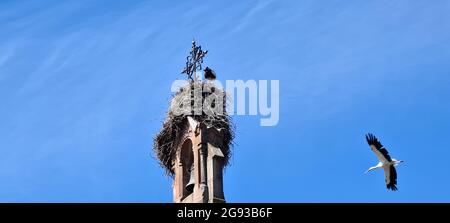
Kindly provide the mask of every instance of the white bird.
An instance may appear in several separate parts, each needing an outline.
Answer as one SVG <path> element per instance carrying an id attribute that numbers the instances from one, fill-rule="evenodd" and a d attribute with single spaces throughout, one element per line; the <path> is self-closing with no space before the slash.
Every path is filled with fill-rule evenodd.
<path id="1" fill-rule="evenodd" d="M 384 169 L 386 185 L 388 190 L 397 191 L 397 173 L 395 167 L 399 164 L 403 162 L 402 160 L 391 159 L 391 158 L 387 150 L 382 145 L 375 136 L 370 133 L 366 135 L 366 139 L 371 149 L 376 155 L 380 162 L 375 166 L 368 169 L 365 173 L 367 173 L 373 170 L 380 168 Z"/>

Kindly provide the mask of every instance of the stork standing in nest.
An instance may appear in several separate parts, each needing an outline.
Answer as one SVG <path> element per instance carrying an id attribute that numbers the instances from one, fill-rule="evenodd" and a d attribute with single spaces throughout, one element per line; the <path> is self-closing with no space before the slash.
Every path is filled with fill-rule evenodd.
<path id="1" fill-rule="evenodd" d="M 204 70 L 204 75 L 205 79 L 210 80 L 211 80 L 211 81 L 216 79 L 216 75 L 214 71 L 208 67 L 207 66 Z"/>

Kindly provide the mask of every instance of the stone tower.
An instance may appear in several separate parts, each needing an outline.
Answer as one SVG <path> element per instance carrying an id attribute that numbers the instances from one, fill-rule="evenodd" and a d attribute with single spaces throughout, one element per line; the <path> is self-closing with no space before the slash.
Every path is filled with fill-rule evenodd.
<path id="1" fill-rule="evenodd" d="M 223 178 L 224 156 L 221 149 L 223 140 L 220 131 L 213 127 L 209 127 L 189 116 L 187 116 L 188 121 L 183 130 L 181 142 L 177 149 L 174 165 L 173 200 L 177 203 L 221 203 L 225 202 L 223 190 Z"/>

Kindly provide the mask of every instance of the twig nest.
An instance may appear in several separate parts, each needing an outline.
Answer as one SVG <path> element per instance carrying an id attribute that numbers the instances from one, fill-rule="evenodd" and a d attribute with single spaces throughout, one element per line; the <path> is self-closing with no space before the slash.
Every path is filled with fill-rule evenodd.
<path id="1" fill-rule="evenodd" d="M 218 88 L 211 82 L 193 81 L 179 90 L 172 98 L 167 116 L 161 130 L 154 138 L 154 150 L 161 165 L 169 176 L 174 176 L 173 165 L 177 149 L 184 132 L 187 121 L 187 117 L 189 116 L 210 128 L 214 128 L 222 134 L 223 141 L 221 149 L 225 159 L 225 165 L 227 165 L 231 156 L 231 152 L 232 142 L 234 138 L 234 127 L 230 118 L 226 111 L 226 92 Z"/>

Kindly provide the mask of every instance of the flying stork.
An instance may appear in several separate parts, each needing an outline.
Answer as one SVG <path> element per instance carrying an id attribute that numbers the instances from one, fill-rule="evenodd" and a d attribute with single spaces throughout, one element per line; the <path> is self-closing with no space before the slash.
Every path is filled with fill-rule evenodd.
<path id="1" fill-rule="evenodd" d="M 386 185 L 388 190 L 397 191 L 397 173 L 395 167 L 399 164 L 403 162 L 402 160 L 391 159 L 390 155 L 386 149 L 374 135 L 370 133 L 366 135 L 366 139 L 371 149 L 375 154 L 379 160 L 379 163 L 375 166 L 369 168 L 365 173 L 367 173 L 373 170 L 380 168 L 384 169 Z"/>

